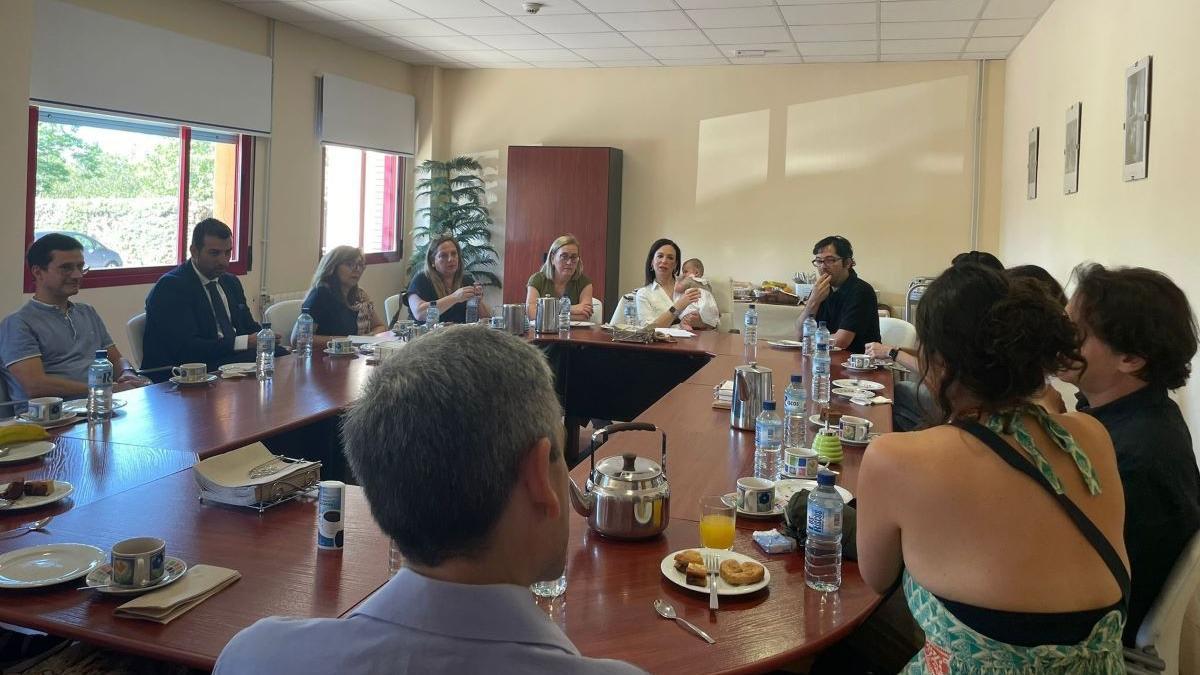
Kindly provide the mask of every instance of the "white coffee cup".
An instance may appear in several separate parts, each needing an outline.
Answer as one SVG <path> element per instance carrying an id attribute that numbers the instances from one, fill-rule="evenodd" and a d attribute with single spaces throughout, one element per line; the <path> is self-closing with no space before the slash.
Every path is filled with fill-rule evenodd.
<path id="1" fill-rule="evenodd" d="M 775 510 L 775 485 L 773 481 L 756 477 L 744 477 L 737 480 L 737 508 L 747 513 L 769 513 Z"/>
<path id="2" fill-rule="evenodd" d="M 867 420 L 863 418 L 847 415 L 843 415 L 841 419 L 840 432 L 840 437 L 844 440 L 857 442 L 861 442 L 867 440 L 870 430 L 871 423 Z"/>
<path id="3" fill-rule="evenodd" d="M 854 354 L 849 356 L 849 363 L 852 368 L 864 369 L 871 368 L 873 364 L 873 360 L 871 356 L 866 354 Z"/>
<path id="4" fill-rule="evenodd" d="M 25 416 L 29 419 L 40 422 L 53 422 L 59 420 L 64 416 L 63 405 L 63 399 L 59 397 L 41 397 L 28 400 L 28 408 Z"/>
<path id="5" fill-rule="evenodd" d="M 155 537 L 139 537 L 124 540 L 113 545 L 110 553 L 111 577 L 112 584 L 123 587 L 140 588 L 158 583 L 165 574 L 165 559 L 166 541 Z"/>
<path id="6" fill-rule="evenodd" d="M 203 381 L 207 375 L 207 365 L 204 363 L 184 363 L 179 366 L 173 367 L 171 373 L 182 381 L 191 383 Z"/>
<path id="7" fill-rule="evenodd" d="M 329 347 L 332 352 L 339 354 L 343 354 L 352 353 L 354 349 L 352 341 L 347 337 L 338 337 L 336 338 L 332 338 L 329 342 Z"/>
<path id="8" fill-rule="evenodd" d="M 806 478 L 811 479 L 816 477 L 819 469 L 818 458 L 818 453 L 811 449 L 794 447 L 784 449 L 784 464 L 788 473 L 798 478 Z"/>

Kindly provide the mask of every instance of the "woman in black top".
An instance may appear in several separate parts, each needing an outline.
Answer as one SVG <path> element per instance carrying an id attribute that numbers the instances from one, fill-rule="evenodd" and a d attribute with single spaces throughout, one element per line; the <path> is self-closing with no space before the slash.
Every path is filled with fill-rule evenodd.
<path id="1" fill-rule="evenodd" d="M 313 277 L 310 290 L 302 305 L 314 319 L 314 347 L 324 348 L 331 337 L 374 334 L 387 329 L 366 292 L 358 286 L 365 268 L 364 258 L 360 250 L 350 246 L 339 246 L 329 250 L 321 260 Z"/>
<path id="2" fill-rule="evenodd" d="M 473 298 L 478 298 L 478 319 L 491 316 L 490 309 L 483 300 L 482 286 L 475 282 L 471 276 L 462 272 L 461 249 L 457 241 L 450 235 L 440 235 L 432 240 L 427 248 L 425 270 L 414 275 L 407 290 L 407 302 L 413 317 L 418 323 L 424 323 L 429 304 L 436 303 L 440 315 L 439 322 L 450 322 L 461 323 L 465 321 L 467 303 Z"/>

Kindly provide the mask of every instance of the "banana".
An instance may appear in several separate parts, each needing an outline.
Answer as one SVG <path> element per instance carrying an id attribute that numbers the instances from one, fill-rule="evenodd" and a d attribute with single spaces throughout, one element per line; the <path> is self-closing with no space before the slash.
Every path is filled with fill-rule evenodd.
<path id="1" fill-rule="evenodd" d="M 38 425 L 32 424 L 19 423 L 0 427 L 0 446 L 26 442 L 44 440 L 50 437 L 45 429 Z"/>

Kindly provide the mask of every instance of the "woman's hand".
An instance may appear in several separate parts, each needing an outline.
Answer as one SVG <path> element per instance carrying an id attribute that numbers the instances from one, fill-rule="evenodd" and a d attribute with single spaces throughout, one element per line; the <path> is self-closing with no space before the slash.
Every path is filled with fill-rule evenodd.
<path id="1" fill-rule="evenodd" d="M 586 321 L 591 319 L 594 309 L 593 305 L 589 303 L 585 305 L 581 303 L 581 304 L 575 306 L 572 312 L 573 316 L 580 320 Z"/>
<path id="2" fill-rule="evenodd" d="M 478 288 L 478 285 L 474 285 L 470 286 L 462 286 L 451 295 L 455 298 L 455 304 L 468 301 L 474 297 L 481 294 Z"/>
<path id="3" fill-rule="evenodd" d="M 689 305 L 699 301 L 701 297 L 701 291 L 697 288 L 692 288 L 684 292 L 673 304 L 673 305 L 677 311 L 681 311 Z"/>

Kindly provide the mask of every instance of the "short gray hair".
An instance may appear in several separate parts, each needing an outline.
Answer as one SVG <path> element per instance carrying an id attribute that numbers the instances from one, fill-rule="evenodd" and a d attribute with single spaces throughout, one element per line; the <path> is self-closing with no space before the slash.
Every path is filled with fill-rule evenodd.
<path id="1" fill-rule="evenodd" d="M 473 325 L 448 327 L 410 342 L 370 377 L 361 398 L 346 415 L 341 433 L 346 455 L 365 492 L 376 521 L 408 559 L 433 567 L 451 558 L 472 556 L 482 550 L 508 501 L 526 452 L 543 437 L 551 440 L 551 460 L 560 455 L 561 409 L 556 396 L 551 371 L 540 350 L 505 332 Z"/>

